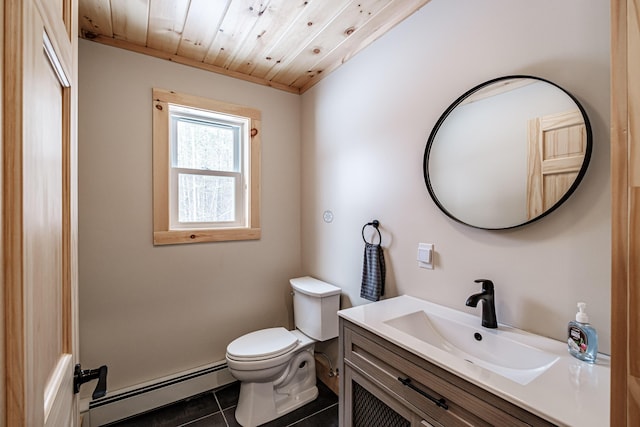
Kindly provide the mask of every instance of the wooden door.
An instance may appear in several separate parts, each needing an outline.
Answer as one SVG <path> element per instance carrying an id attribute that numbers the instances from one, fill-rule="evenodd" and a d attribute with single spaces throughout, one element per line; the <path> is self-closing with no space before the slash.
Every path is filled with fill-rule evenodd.
<path id="1" fill-rule="evenodd" d="M 584 162 L 587 146 L 587 134 L 583 116 L 578 109 L 541 117 L 529 121 L 528 140 L 527 209 L 528 219 L 532 219 L 537 217 L 557 203 L 566 193 L 575 181 Z"/>
<path id="2" fill-rule="evenodd" d="M 5 2 L 3 92 L 3 174 L 2 179 L 3 265 L 5 322 L 4 327 L 5 357 L 3 414 L 5 426 L 74 426 L 78 424 L 78 405 L 73 390 L 74 366 L 77 360 L 77 299 L 76 130 L 77 25 L 74 0 L 25 0 Z"/>
<path id="3" fill-rule="evenodd" d="M 612 202 L 612 242 L 611 335 L 612 341 L 610 426 L 640 426 L 640 116 L 640 9 L 640 0 L 612 0 L 611 7 L 612 94 L 611 99 L 611 180 Z"/>

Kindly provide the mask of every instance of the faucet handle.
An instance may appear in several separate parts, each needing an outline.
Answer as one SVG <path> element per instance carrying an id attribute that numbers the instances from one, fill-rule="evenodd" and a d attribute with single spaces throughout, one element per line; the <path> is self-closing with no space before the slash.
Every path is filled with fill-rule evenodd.
<path id="1" fill-rule="evenodd" d="M 488 279 L 478 279 L 473 281 L 476 283 L 482 283 L 482 290 L 492 292 L 494 289 L 494 285 L 492 281 Z"/>

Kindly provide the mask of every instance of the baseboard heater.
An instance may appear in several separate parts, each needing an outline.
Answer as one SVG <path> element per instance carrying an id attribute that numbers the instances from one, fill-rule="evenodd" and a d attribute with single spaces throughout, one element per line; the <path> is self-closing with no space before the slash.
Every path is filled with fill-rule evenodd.
<path id="1" fill-rule="evenodd" d="M 136 415 L 208 391 L 235 381 L 229 372 L 226 363 L 224 361 L 193 369 L 128 388 L 108 393 L 105 397 L 96 400 L 86 399 L 81 402 L 81 411 L 83 415 L 82 427 L 96 427 Z"/>

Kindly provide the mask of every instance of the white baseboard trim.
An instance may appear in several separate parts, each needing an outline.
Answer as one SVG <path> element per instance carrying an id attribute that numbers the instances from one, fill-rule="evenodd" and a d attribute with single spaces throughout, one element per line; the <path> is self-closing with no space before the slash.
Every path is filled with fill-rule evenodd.
<path id="1" fill-rule="evenodd" d="M 96 427 L 116 421 L 157 408 L 236 381 L 230 374 L 225 361 L 222 361 L 197 368 L 127 388 L 110 392 L 104 397 L 96 400 L 84 399 L 80 402 L 81 411 L 84 415 L 82 427 Z"/>

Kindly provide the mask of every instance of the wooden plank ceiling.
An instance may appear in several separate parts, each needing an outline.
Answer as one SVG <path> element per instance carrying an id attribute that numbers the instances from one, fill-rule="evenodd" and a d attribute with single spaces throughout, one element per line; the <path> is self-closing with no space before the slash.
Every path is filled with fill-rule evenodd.
<path id="1" fill-rule="evenodd" d="M 79 23 L 82 38 L 192 66 L 296 93 L 304 92 L 394 26 L 426 4 L 428 0 L 142 0 L 79 0 Z"/>

